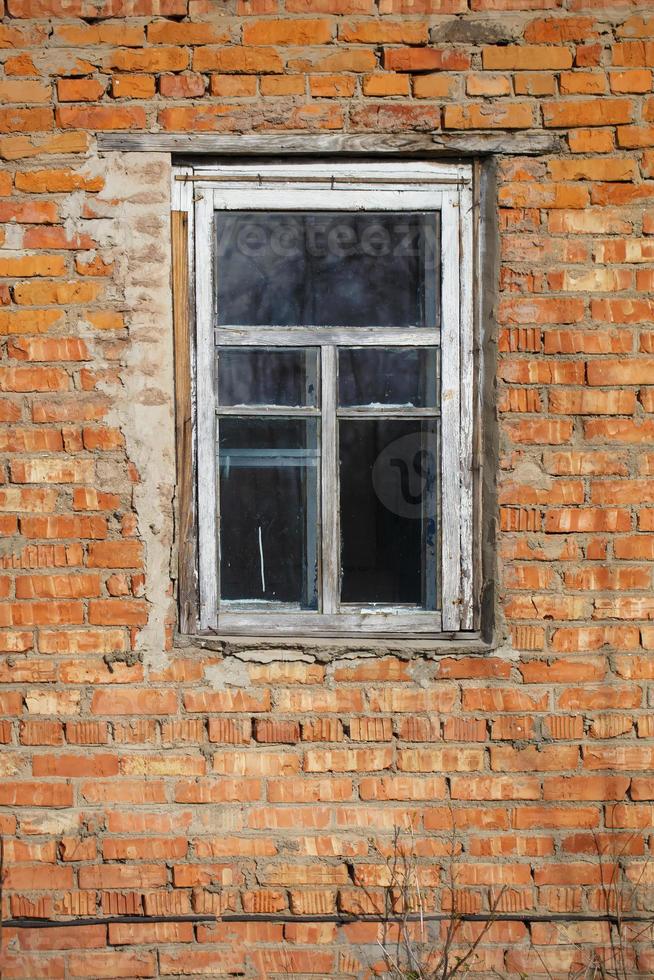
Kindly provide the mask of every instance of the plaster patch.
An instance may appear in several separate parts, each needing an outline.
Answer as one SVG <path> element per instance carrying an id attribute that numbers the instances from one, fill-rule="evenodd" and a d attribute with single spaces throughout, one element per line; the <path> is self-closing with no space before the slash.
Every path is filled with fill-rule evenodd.
<path id="1" fill-rule="evenodd" d="M 205 680 L 211 685 L 214 690 L 223 690 L 227 687 L 250 687 L 250 679 L 246 664 L 235 658 L 230 658 L 219 663 L 205 666 L 204 671 Z"/>
<path id="2" fill-rule="evenodd" d="M 148 623 L 138 634 L 137 645 L 147 666 L 159 669 L 165 665 L 165 626 L 172 619 L 171 558 L 173 543 L 173 503 L 175 482 L 174 398 L 172 310 L 170 278 L 171 262 L 169 220 L 170 157 L 166 154 L 111 154 L 106 155 L 105 186 L 98 198 L 112 202 L 115 278 L 122 292 L 122 306 L 129 311 L 129 333 L 121 374 L 124 390 L 119 403 L 115 403 L 107 415 L 107 423 L 120 429 L 125 439 L 127 456 L 139 474 L 133 489 L 133 500 L 138 522 L 138 534 L 144 544 L 146 558 L 145 597 L 149 605 Z"/>
<path id="3" fill-rule="evenodd" d="M 553 478 L 547 474 L 533 461 L 525 460 L 516 466 L 512 475 L 512 482 L 517 484 L 530 486 L 536 489 L 549 490 L 553 483 Z"/>

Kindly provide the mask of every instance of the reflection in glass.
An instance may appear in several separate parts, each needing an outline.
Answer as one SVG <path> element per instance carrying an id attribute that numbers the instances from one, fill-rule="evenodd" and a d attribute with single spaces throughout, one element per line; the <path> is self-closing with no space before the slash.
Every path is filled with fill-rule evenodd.
<path id="1" fill-rule="evenodd" d="M 437 538 L 436 481 L 438 453 L 436 420 L 423 421 L 376 418 L 357 420 L 341 420 L 339 424 L 340 459 L 340 497 L 342 568 L 341 598 L 344 603 L 412 604 L 428 609 L 436 608 L 436 566 Z"/>
<path id="2" fill-rule="evenodd" d="M 220 571 L 221 599 L 291 603 L 307 609 L 317 609 L 318 428 L 316 419 L 262 418 L 221 418 L 219 425 Z"/>
<path id="3" fill-rule="evenodd" d="M 439 222 L 438 212 L 273 212 L 221 211 L 215 212 L 217 307 L 219 325 L 281 326 L 333 326 L 430 327 L 438 326 Z"/>
<path id="4" fill-rule="evenodd" d="M 251 348 L 222 348 L 218 352 L 218 393 L 219 403 L 224 406 L 243 405 L 315 406 L 317 394 L 317 351 L 313 349 L 294 348 L 290 349 L 280 348 L 263 349 Z"/>
<path id="5" fill-rule="evenodd" d="M 434 407 L 437 403 L 437 348 L 404 349 L 358 348 L 344 348 L 339 351 L 339 405 L 344 406 L 360 406 L 377 404 L 419 407 Z"/>

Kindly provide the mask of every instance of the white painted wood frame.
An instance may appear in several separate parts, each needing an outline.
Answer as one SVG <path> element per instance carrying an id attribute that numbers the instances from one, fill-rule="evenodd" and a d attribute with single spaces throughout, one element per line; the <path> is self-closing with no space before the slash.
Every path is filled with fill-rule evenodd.
<path id="1" fill-rule="evenodd" d="M 213 162 L 173 169 L 174 206 L 193 208 L 195 299 L 197 491 L 200 630 L 226 633 L 328 635 L 393 634 L 411 636 L 457 634 L 473 630 L 475 619 L 473 584 L 473 461 L 474 395 L 472 166 L 441 161 L 321 162 L 266 163 L 255 159 L 247 162 Z M 270 603 L 270 611 L 261 611 L 263 604 L 219 602 L 219 508 L 217 475 L 215 345 L 230 346 L 316 346 L 321 353 L 321 464 L 319 556 L 320 605 L 318 613 Z M 235 326 L 217 328 L 215 314 L 214 214 L 217 210 L 439 211 L 441 232 L 440 329 L 328 328 L 306 326 L 289 328 Z M 336 409 L 337 347 L 350 346 L 441 347 L 440 443 L 441 544 L 439 578 L 440 610 L 430 611 L 416 607 L 376 605 L 358 607 L 340 604 L 337 430 L 338 417 L 432 417 L 439 412 L 421 409 Z M 271 410 L 277 414 L 316 415 L 317 409 Z M 250 412 L 223 408 L 222 414 L 266 414 L 258 407 Z M 176 190 L 175 184 L 192 188 L 192 195 Z"/>

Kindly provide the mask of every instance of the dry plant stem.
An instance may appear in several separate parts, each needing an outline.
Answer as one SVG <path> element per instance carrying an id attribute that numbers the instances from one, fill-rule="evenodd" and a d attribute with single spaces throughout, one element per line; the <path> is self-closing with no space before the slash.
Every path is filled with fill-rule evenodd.
<path id="1" fill-rule="evenodd" d="M 404 847 L 402 831 L 396 827 L 394 834 L 392 856 L 388 859 L 389 881 L 385 894 L 385 911 L 384 934 L 380 942 L 387 970 L 394 980 L 451 980 L 456 977 L 468 977 L 477 950 L 496 919 L 505 889 L 501 890 L 490 903 L 490 911 L 477 936 L 460 954 L 455 953 L 455 944 L 464 920 L 456 905 L 455 871 L 456 839 L 451 837 L 447 864 L 448 890 L 451 913 L 445 920 L 445 934 L 441 941 L 429 941 L 424 917 L 425 897 L 421 889 L 413 832 L 408 832 L 409 848 Z M 411 918 L 411 909 L 417 906 L 419 935 L 415 940 L 412 928 L 416 920 Z M 388 940 L 388 928 L 391 923 L 396 926 L 396 936 L 392 946 Z M 401 919 L 397 925 L 398 911 Z"/>
<path id="2" fill-rule="evenodd" d="M 629 845 L 636 835 L 636 832 L 628 837 L 619 850 L 611 855 L 611 874 L 604 874 L 606 849 L 602 849 L 599 839 L 595 835 L 595 844 L 600 870 L 600 886 L 604 912 L 609 930 L 609 959 L 603 951 L 591 950 L 590 961 L 577 968 L 571 967 L 568 974 L 568 980 L 633 980 L 637 977 L 646 977 L 643 972 L 633 972 L 629 964 L 628 948 L 635 946 L 649 931 L 651 938 L 654 932 L 654 917 L 635 935 L 628 934 L 628 924 L 625 918 L 625 912 L 630 910 L 650 860 L 644 861 L 642 869 L 635 882 L 629 882 L 625 868 Z M 537 947 L 533 947 L 542 965 L 545 974 L 550 980 L 554 978 Z M 576 948 L 583 954 L 583 947 L 576 943 Z"/>

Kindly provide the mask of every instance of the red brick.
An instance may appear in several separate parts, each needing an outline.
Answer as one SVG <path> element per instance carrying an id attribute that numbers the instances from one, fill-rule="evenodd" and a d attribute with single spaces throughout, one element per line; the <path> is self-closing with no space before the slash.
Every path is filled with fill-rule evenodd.
<path id="1" fill-rule="evenodd" d="M 78 78 L 64 78 L 57 80 L 57 94 L 60 102 L 94 102 L 103 96 L 105 89 L 105 84 L 98 79 Z"/>
<path id="2" fill-rule="evenodd" d="M 625 99 L 611 99 L 606 98 L 593 100 L 567 100 L 559 102 L 544 102 L 543 107 L 544 126 L 561 128 L 568 127 L 599 126 L 630 123 L 633 119 L 634 107 L 630 101 Z"/>
<path id="3" fill-rule="evenodd" d="M 22 517 L 20 523 L 21 533 L 28 538 L 36 539 L 89 538 L 104 538 L 107 533 L 107 523 L 106 518 L 97 516 L 85 517 L 80 517 L 72 515 L 55 515 L 46 517 Z M 30 491 L 39 495 L 43 505 L 34 509 L 51 511 L 52 507 L 43 506 L 45 499 L 44 495 L 49 491 Z M 27 501 L 21 501 L 20 510 L 31 509 L 26 506 Z"/>
<path id="4" fill-rule="evenodd" d="M 45 598 L 81 598 L 97 596 L 100 594 L 100 579 L 98 575 L 89 574 L 67 575 L 60 574 L 56 575 L 40 575 L 18 576 L 15 581 L 16 599 Z"/>
<path id="5" fill-rule="evenodd" d="M 309 89 L 312 96 L 317 98 L 334 97 L 352 97 L 356 86 L 356 81 L 352 76 L 344 75 L 318 75 L 309 78 Z"/>
<path id="6" fill-rule="evenodd" d="M 125 48 L 119 48 L 112 51 L 107 61 L 108 66 L 122 72 L 137 72 L 156 73 L 168 71 L 180 71 L 188 66 L 189 55 L 185 49 L 177 46 L 165 47 L 161 47 L 137 49 Z"/>
<path id="7" fill-rule="evenodd" d="M 166 885 L 168 876 L 166 866 L 140 863 L 132 866 L 119 864 L 99 866 L 81 866 L 78 872 L 80 888 L 156 888 Z"/>
<path id="8" fill-rule="evenodd" d="M 592 71 L 585 72 L 575 71 L 573 72 L 562 72 L 559 78 L 560 93 L 565 95 L 586 94 L 590 95 L 594 94 L 603 95 L 607 92 L 606 76 L 604 72 Z"/>
<path id="9" fill-rule="evenodd" d="M 19 282 L 14 287 L 14 301 L 20 305 L 47 305 L 51 304 L 66 305 L 73 303 L 83 303 L 95 301 L 99 294 L 99 288 L 96 283 L 73 281 L 56 281 L 43 280 L 28 282 Z"/>
<path id="10" fill-rule="evenodd" d="M 420 21 L 398 19 L 394 21 L 384 20 L 363 20 L 357 21 L 349 21 L 339 25 L 339 39 L 348 42 L 368 44 L 418 44 L 426 42 L 428 35 L 427 24 Z"/>
<path id="11" fill-rule="evenodd" d="M 156 977 L 156 954 L 152 952 L 134 952 L 130 950 L 117 952 L 108 949 L 101 952 L 70 953 L 68 960 L 68 969 L 71 977 L 93 980 L 118 980 L 118 978 L 149 978 Z"/>
<path id="12" fill-rule="evenodd" d="M 559 390 L 550 392 L 549 405 L 551 414 L 612 415 L 633 414 L 636 406 L 635 392 L 624 390 L 601 391 L 591 390 Z"/>
<path id="13" fill-rule="evenodd" d="M 13 784 L 0 785 L 0 802 L 3 806 L 22 807 L 37 807 L 58 808 L 71 807 L 73 803 L 73 793 L 71 785 L 63 783 L 44 783 L 25 781 L 21 781 Z"/>
<path id="14" fill-rule="evenodd" d="M 440 777 L 387 776 L 385 777 L 365 777 L 360 780 L 360 795 L 362 800 L 387 800 L 418 801 L 444 799 L 446 790 L 445 780 Z"/>
<path id="15" fill-rule="evenodd" d="M 118 775 L 118 757 L 114 755 L 99 754 L 95 753 L 87 755 L 34 755 L 33 760 L 33 775 L 38 776 L 57 776 L 64 777 L 97 776 Z"/>
<path id="16" fill-rule="evenodd" d="M 193 924 L 189 922 L 161 922 L 152 924 L 142 923 L 114 923 L 109 925 L 109 942 L 113 945 L 137 945 L 155 942 L 159 944 L 187 942 L 192 942 L 194 938 Z"/>
<path id="17" fill-rule="evenodd" d="M 507 71 L 522 70 L 537 71 L 549 69 L 558 70 L 572 67 L 572 54 L 566 47 L 544 46 L 537 45 L 503 46 L 482 47 L 482 60 L 484 69 Z"/>
<path id="18" fill-rule="evenodd" d="M 508 436 L 514 443 L 523 444 L 561 444 L 569 441 L 572 435 L 572 423 L 568 421 L 542 419 L 544 420 L 523 420 L 505 423 Z"/>
<path id="19" fill-rule="evenodd" d="M 244 973 L 244 952 L 235 948 L 217 951 L 213 950 L 207 952 L 199 949 L 185 950 L 181 952 L 173 950 L 160 951 L 159 956 L 161 976 L 178 976 L 180 969 L 184 969 L 192 975 L 204 975 L 209 976 L 216 975 L 215 971 L 219 970 L 224 973 Z"/>
<path id="20" fill-rule="evenodd" d="M 317 19 L 307 20 L 292 18 L 279 19 L 281 20 L 269 19 L 245 23 L 243 30 L 243 45 L 291 45 L 304 46 L 326 44 L 331 40 L 332 30 L 330 22 L 325 19 Z"/>
<path id="21" fill-rule="evenodd" d="M 48 599 L 43 601 L 19 602 L 6 605 L 6 621 L 3 625 L 12 625 L 21 627 L 48 625 L 78 625 L 83 622 L 84 612 L 82 601 L 72 600 L 60 600 Z"/>
<path id="22" fill-rule="evenodd" d="M 589 17 L 568 17 L 562 18 L 553 16 L 540 19 L 531 20 L 526 26 L 524 34 L 525 40 L 530 44 L 559 44 L 571 41 L 585 41 L 594 36 L 594 20 Z"/>
<path id="23" fill-rule="evenodd" d="M 96 599 L 89 602 L 88 620 L 91 625 L 118 626 L 143 626 L 147 623 L 148 615 L 148 606 L 144 600 L 130 599 Z"/>
<path id="24" fill-rule="evenodd" d="M 557 533 L 582 532 L 591 533 L 599 531 L 627 531 L 631 529 L 631 519 L 629 511 L 616 508 L 581 508 L 577 509 L 562 509 L 552 510 L 547 513 L 545 521 L 545 527 L 547 531 Z"/>
<path id="25" fill-rule="evenodd" d="M 136 804 L 140 805 L 166 802 L 166 798 L 163 781 L 156 780 L 117 779 L 113 777 L 108 780 L 95 779 L 81 784 L 80 791 L 83 798 L 90 803 L 100 803 L 106 805 L 111 803 L 122 804 Z"/>
<path id="26" fill-rule="evenodd" d="M 452 76 L 445 74 L 434 73 L 432 74 L 420 74 L 411 76 L 411 85 L 413 96 L 418 99 L 438 99 L 450 97 L 455 88 L 455 82 Z"/>
<path id="27" fill-rule="evenodd" d="M 383 15 L 392 13 L 399 14 L 408 13 L 413 14 L 438 13 L 442 14 L 449 13 L 461 13 L 467 10 L 466 0 L 380 0 L 379 10 Z"/>
<path id="28" fill-rule="evenodd" d="M 269 691 L 257 692 L 249 692 L 242 690 L 228 690 L 222 691 L 206 691 L 198 690 L 186 692 L 183 697 L 185 710 L 191 712 L 208 712 L 212 713 L 229 712 L 265 712 L 270 710 L 271 700 Z"/>
<path id="29" fill-rule="evenodd" d="M 505 103 L 500 102 L 492 104 L 446 105 L 444 111 L 444 128 L 449 129 L 529 129 L 533 124 L 533 108 L 527 103 Z"/>
<path id="30" fill-rule="evenodd" d="M 295 13 L 357 14 L 372 14 L 374 10 L 374 0 L 286 0 L 285 8 L 288 12 Z"/>
<path id="31" fill-rule="evenodd" d="M 89 545 L 87 563 L 88 567 L 107 568 L 140 568 L 143 560 L 143 549 L 140 541 L 107 541 L 95 542 Z"/>
<path id="32" fill-rule="evenodd" d="M 198 804 L 257 801 L 261 799 L 262 782 L 257 779 L 237 779 L 224 778 L 214 780 L 206 779 L 201 782 L 178 782 L 175 789 L 175 801 L 179 803 L 194 803 Z"/>
<path id="33" fill-rule="evenodd" d="M 195 50 L 193 58 L 193 69 L 200 72 L 210 70 L 224 73 L 253 74 L 280 73 L 283 69 L 283 63 L 278 53 L 271 48 L 243 47 L 234 46 L 228 47 L 219 47 L 203 46 Z"/>
<path id="34" fill-rule="evenodd" d="M 552 179 L 556 181 L 575 180 L 620 181 L 629 181 L 635 179 L 635 162 L 626 158 L 612 158 L 608 159 L 596 158 L 581 159 L 581 158 L 570 160 L 555 160 L 550 163 L 549 168 Z"/>
<path id="35" fill-rule="evenodd" d="M 430 48 L 406 47 L 408 48 L 385 48 L 383 54 L 383 66 L 385 70 L 400 72 L 415 72 L 440 70 L 453 71 L 464 71 L 470 67 L 470 56 L 462 52 L 453 50 Z"/>
<path id="36" fill-rule="evenodd" d="M 159 715 L 175 714 L 177 707 L 177 700 L 176 693 L 171 690 L 124 690 L 118 691 L 112 690 L 98 690 L 94 692 L 91 704 L 92 714 L 122 715 L 147 715 L 152 714 Z"/>
<path id="37" fill-rule="evenodd" d="M 10 465 L 12 482 L 19 483 L 77 483 L 92 482 L 95 475 L 95 462 L 91 459 L 61 460 L 57 458 L 41 457 L 26 461 L 13 461 Z"/>
<path id="38" fill-rule="evenodd" d="M 162 96 L 166 98 L 194 98 L 202 96 L 205 90 L 205 83 L 202 75 L 192 73 L 177 75 L 162 75 L 159 80 L 159 91 Z M 195 26 L 193 25 L 178 25 L 181 26 Z"/>
<path id="39" fill-rule="evenodd" d="M 83 106 L 79 105 L 60 105 L 56 112 L 57 124 L 62 128 L 104 130 L 144 129 L 146 124 L 146 118 L 144 109 L 140 107 L 119 107 L 104 105 Z"/>
<path id="40" fill-rule="evenodd" d="M 624 419 L 593 419 L 584 423 L 584 430 L 586 438 L 593 441 L 608 443 L 615 442 L 629 444 L 649 444 L 654 437 L 654 424 L 650 419 L 641 422 Z"/>
<path id="41" fill-rule="evenodd" d="M 259 81 L 260 95 L 269 96 L 305 95 L 306 81 L 303 76 L 262 76 Z M 211 76 L 211 93 L 217 95 L 256 95 L 256 79 L 248 76 Z"/>
<path id="42" fill-rule="evenodd" d="M 144 99 L 148 99 L 153 97 L 155 93 L 155 81 L 154 76 L 150 75 L 128 74 L 120 74 L 112 77 L 111 88 L 112 97 L 117 99 L 121 98 Z"/>

